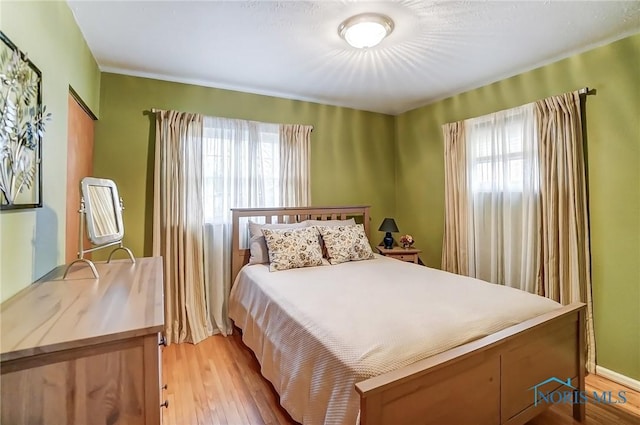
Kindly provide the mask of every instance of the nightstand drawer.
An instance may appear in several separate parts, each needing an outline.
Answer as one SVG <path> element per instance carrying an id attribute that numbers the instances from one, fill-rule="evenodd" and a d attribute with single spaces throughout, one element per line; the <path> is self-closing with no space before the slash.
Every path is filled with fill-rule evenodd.
<path id="1" fill-rule="evenodd" d="M 395 254 L 390 256 L 395 259 L 397 259 L 403 261 L 412 262 L 416 262 L 416 260 L 417 254 L 405 254 L 397 255 L 399 254 Z"/>
<path id="2" fill-rule="evenodd" d="M 382 246 L 378 246 L 377 249 L 380 254 L 397 260 L 419 264 L 419 258 L 418 256 L 421 252 L 421 250 L 414 248 L 407 248 L 393 247 L 389 249 L 385 248 Z"/>

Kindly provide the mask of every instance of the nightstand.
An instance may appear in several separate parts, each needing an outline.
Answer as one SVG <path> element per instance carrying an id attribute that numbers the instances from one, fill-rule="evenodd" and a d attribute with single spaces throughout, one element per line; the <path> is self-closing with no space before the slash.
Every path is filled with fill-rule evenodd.
<path id="1" fill-rule="evenodd" d="M 387 249 L 382 246 L 378 246 L 377 249 L 380 254 L 392 258 L 403 261 L 419 264 L 419 260 L 418 255 L 422 251 L 420 249 L 412 248 L 392 247 L 391 249 Z"/>

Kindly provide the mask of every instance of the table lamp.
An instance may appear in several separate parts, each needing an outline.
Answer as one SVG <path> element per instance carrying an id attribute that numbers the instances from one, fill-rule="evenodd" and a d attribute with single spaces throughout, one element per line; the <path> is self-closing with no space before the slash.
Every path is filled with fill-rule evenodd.
<path id="1" fill-rule="evenodd" d="M 379 228 L 379 231 L 383 231 L 387 233 L 386 234 L 383 240 L 384 245 L 385 249 L 391 249 L 393 246 L 394 240 L 391 233 L 394 232 L 399 232 L 398 228 L 393 218 L 385 218 Z"/>

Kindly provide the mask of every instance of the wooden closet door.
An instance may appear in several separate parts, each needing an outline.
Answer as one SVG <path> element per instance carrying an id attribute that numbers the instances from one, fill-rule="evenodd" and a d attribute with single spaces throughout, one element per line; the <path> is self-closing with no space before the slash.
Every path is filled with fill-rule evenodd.
<path id="1" fill-rule="evenodd" d="M 76 258 L 78 249 L 79 216 L 78 212 L 80 204 L 80 180 L 84 177 L 92 175 L 93 167 L 94 123 L 94 119 L 76 99 L 70 91 L 68 98 L 68 122 L 67 179 L 66 229 L 66 238 L 65 259 L 67 263 Z M 88 246 L 88 241 L 85 236 L 85 246 Z"/>

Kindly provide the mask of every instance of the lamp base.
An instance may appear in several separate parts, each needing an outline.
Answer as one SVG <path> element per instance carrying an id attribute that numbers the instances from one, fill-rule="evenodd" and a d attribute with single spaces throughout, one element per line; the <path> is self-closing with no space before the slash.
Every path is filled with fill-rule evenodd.
<path id="1" fill-rule="evenodd" d="M 391 232 L 386 232 L 386 234 L 383 240 L 384 245 L 385 249 L 392 249 L 394 241 L 393 236 L 392 238 Z"/>

